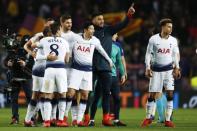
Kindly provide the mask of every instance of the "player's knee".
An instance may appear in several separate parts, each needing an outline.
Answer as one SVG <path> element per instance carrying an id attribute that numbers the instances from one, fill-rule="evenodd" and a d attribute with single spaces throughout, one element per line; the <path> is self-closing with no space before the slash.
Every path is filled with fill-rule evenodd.
<path id="1" fill-rule="evenodd" d="M 64 93 L 59 94 L 59 97 L 55 97 L 56 99 L 61 98 L 66 98 L 67 97 L 67 93 L 66 92 L 62 92 Z"/>
<path id="2" fill-rule="evenodd" d="M 49 94 L 45 93 L 44 96 L 44 98 L 51 99 L 53 98 L 53 94 L 51 93 L 47 93 Z"/>
<path id="3" fill-rule="evenodd" d="M 32 95 L 31 99 L 34 100 L 38 100 L 38 97 Z"/>
<path id="4" fill-rule="evenodd" d="M 74 96 L 75 95 L 71 93 L 67 93 L 66 98 L 72 99 Z"/>
<path id="5" fill-rule="evenodd" d="M 75 91 L 73 90 L 68 90 L 66 97 L 71 98 L 73 98 L 75 94 Z"/>
<path id="6" fill-rule="evenodd" d="M 88 93 L 82 93 L 81 95 L 81 99 L 86 100 L 88 100 Z"/>
<path id="7" fill-rule="evenodd" d="M 155 97 L 156 100 L 162 97 L 162 93 L 157 93 L 156 92 Z"/>
<path id="8" fill-rule="evenodd" d="M 42 93 L 39 94 L 39 99 L 44 98 L 44 94 Z"/>
<path id="9" fill-rule="evenodd" d="M 32 95 L 31 99 L 34 100 L 38 100 L 39 96 L 37 93 L 33 92 Z"/>

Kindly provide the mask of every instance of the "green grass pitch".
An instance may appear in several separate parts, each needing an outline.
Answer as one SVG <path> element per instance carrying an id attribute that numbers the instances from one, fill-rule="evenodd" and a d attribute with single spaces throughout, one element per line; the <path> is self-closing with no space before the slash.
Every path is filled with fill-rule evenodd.
<path id="1" fill-rule="evenodd" d="M 140 125 L 145 116 L 145 109 L 132 109 L 134 108 L 121 109 L 121 114 L 120 116 L 121 120 L 127 124 L 127 127 L 104 127 L 101 125 L 102 115 L 102 111 L 99 109 L 96 116 L 95 123 L 96 121 L 96 126 L 94 127 L 73 127 L 61 128 L 53 127 L 47 128 L 41 127 L 41 125 L 38 127 L 23 127 L 23 122 L 26 111 L 26 108 L 20 108 L 20 124 L 18 125 L 9 125 L 10 121 L 11 113 L 11 109 L 7 108 L 5 109 L 0 109 L 0 131 L 51 131 L 84 131 L 106 131 L 111 130 L 116 131 L 120 130 L 129 131 L 176 131 L 197 131 L 197 109 L 178 109 L 174 110 L 174 115 L 173 120 L 176 126 L 175 128 L 169 128 L 165 127 L 161 124 L 155 122 L 150 126 L 145 128 L 141 128 Z"/>

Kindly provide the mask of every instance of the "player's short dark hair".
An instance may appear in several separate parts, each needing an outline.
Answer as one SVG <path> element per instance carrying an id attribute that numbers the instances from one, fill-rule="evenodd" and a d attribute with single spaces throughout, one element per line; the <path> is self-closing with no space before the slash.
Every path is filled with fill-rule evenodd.
<path id="1" fill-rule="evenodd" d="M 169 18 L 163 18 L 165 19 L 161 19 L 159 25 L 160 23 L 160 27 L 161 27 L 167 24 L 168 23 L 173 23 L 171 19 Z"/>
<path id="2" fill-rule="evenodd" d="M 54 35 L 56 35 L 57 31 L 60 30 L 60 24 L 58 22 L 54 22 L 54 23 L 50 25 L 51 33 Z"/>
<path id="3" fill-rule="evenodd" d="M 44 28 L 43 33 L 44 36 L 48 36 L 48 34 L 52 33 L 51 28 L 48 26 Z"/>
<path id="4" fill-rule="evenodd" d="M 69 19 L 71 19 L 71 15 L 67 13 L 63 15 L 60 17 L 60 22 L 62 22 L 62 23 Z"/>
<path id="5" fill-rule="evenodd" d="M 96 16 L 103 15 L 103 13 L 99 11 L 94 11 L 92 14 L 92 19 L 96 17 Z"/>
<path id="6" fill-rule="evenodd" d="M 83 25 L 83 29 L 88 29 L 89 27 L 90 26 L 94 24 L 90 21 L 86 21 Z"/>

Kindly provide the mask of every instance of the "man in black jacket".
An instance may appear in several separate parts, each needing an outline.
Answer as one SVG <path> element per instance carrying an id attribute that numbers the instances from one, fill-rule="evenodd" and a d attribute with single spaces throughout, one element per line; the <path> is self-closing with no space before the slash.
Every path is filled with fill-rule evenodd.
<path id="1" fill-rule="evenodd" d="M 102 103 L 103 111 L 103 119 L 102 124 L 105 126 L 112 126 L 112 124 L 109 118 L 110 104 L 110 89 L 112 81 L 111 70 L 110 66 L 104 58 L 104 57 L 100 55 L 97 51 L 95 51 L 93 59 L 93 79 L 95 80 L 97 79 L 101 84 L 101 86 L 99 87 L 102 91 L 103 97 Z M 94 35 L 101 41 L 101 44 L 109 56 L 111 56 L 112 42 L 112 36 L 116 33 L 118 32 L 125 27 L 126 27 L 132 17 L 132 16 L 135 12 L 135 10 L 132 5 L 129 9 L 125 18 L 123 21 L 117 24 L 112 26 L 104 24 L 104 19 L 102 14 L 100 13 L 95 13 L 93 16 L 93 17 L 92 21 L 95 27 L 95 31 Z M 88 114 L 88 109 L 89 111 L 88 107 L 86 110 L 86 114 Z M 85 118 L 86 120 L 86 115 Z"/>
<path id="2" fill-rule="evenodd" d="M 24 49 L 20 48 L 14 48 L 10 50 L 9 49 L 8 54 L 4 61 L 5 66 L 8 68 L 7 77 L 9 84 L 12 88 L 11 93 L 11 97 L 12 115 L 12 119 L 10 124 L 18 124 L 19 122 L 19 116 L 18 107 L 19 109 L 18 100 L 19 94 L 21 87 L 22 87 L 25 93 L 27 100 L 27 102 L 28 104 L 31 98 L 31 92 L 32 94 L 31 87 L 32 83 L 31 78 L 31 71 L 34 61 L 33 57 L 29 56 Z"/>

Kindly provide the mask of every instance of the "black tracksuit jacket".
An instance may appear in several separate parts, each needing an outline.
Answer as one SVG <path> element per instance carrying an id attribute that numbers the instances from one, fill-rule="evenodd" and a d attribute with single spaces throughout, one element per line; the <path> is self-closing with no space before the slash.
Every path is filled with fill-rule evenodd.
<path id="1" fill-rule="evenodd" d="M 110 57 L 111 57 L 112 41 L 112 36 L 116 33 L 120 31 L 122 29 L 127 26 L 129 22 L 129 18 L 126 16 L 124 20 L 121 22 L 115 25 L 104 25 L 104 27 L 100 28 L 102 27 L 95 26 L 95 31 L 94 36 L 96 36 L 100 41 L 102 46 L 109 56 Z M 93 71 L 111 71 L 111 69 L 108 62 L 107 61 L 102 55 L 95 50 L 93 58 Z"/>

